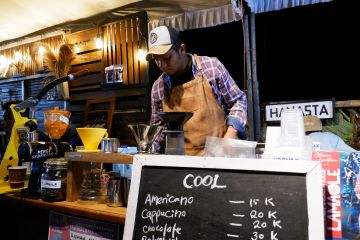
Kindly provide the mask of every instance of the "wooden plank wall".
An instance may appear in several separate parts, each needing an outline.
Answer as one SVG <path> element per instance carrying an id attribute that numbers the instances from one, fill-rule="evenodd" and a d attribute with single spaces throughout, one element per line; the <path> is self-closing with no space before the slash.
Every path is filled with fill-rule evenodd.
<path id="1" fill-rule="evenodd" d="M 145 87 L 140 87 L 134 88 L 126 87 L 128 88 L 102 91 L 98 93 L 93 93 L 88 99 L 102 98 L 107 97 L 115 97 L 116 101 L 115 112 L 113 117 L 112 132 L 110 133 L 110 137 L 117 137 L 121 139 L 127 139 L 128 136 L 132 136 L 129 128 L 128 130 L 127 124 L 131 122 L 148 122 L 150 105 L 149 106 L 148 92 L 147 94 L 148 89 Z M 68 109 L 72 112 L 71 118 L 71 122 L 74 126 L 79 127 L 82 123 L 84 119 L 84 113 L 86 102 L 86 100 L 77 99 L 73 98 L 69 103 Z M 99 96 L 101 97 L 95 97 L 95 95 Z M 87 93 L 90 95 L 92 93 Z M 134 120 L 134 115 L 136 117 Z"/>
<path id="2" fill-rule="evenodd" d="M 129 124 L 138 123 L 149 123 L 148 114 L 149 114 L 146 109 L 148 108 L 148 104 L 147 99 L 140 95 L 141 96 L 134 96 L 122 97 L 121 100 L 117 104 L 116 109 L 113 120 L 112 131 L 112 135 L 118 137 L 121 145 L 133 146 L 137 145 L 133 134 L 128 126 Z"/>
<path id="3" fill-rule="evenodd" d="M 128 144 L 134 145 L 134 139 L 127 125 L 131 122 L 147 122 L 149 107 L 147 79 L 146 80 L 147 62 L 138 60 L 137 53 L 140 49 L 147 51 L 147 31 L 146 18 L 138 15 L 133 15 L 108 24 L 103 25 L 98 28 L 94 28 L 83 31 L 70 34 L 69 39 L 69 43 L 74 44 L 74 48 L 77 56 L 73 62 L 72 73 L 84 69 L 88 69 L 91 74 L 69 82 L 70 94 L 70 102 L 69 109 L 72 113 L 71 119 L 73 126 L 81 126 L 83 119 L 86 100 L 95 98 L 116 97 L 116 104 L 112 130 L 110 136 L 119 138 L 121 142 Z M 122 63 L 123 67 L 123 79 L 124 85 L 106 84 L 104 69 L 109 66 Z M 102 37 L 103 43 L 102 49 L 96 49 L 96 40 L 98 33 Z"/>
<path id="4" fill-rule="evenodd" d="M 75 72 L 85 69 L 89 69 L 89 75 L 73 80 L 69 82 L 70 99 L 67 105 L 67 109 L 71 111 L 71 124 L 76 127 L 81 126 L 83 119 L 86 100 L 107 97 L 116 97 L 116 103 L 115 113 L 113 119 L 113 130 L 110 136 L 117 137 L 126 144 L 135 145 L 135 140 L 127 125 L 136 122 L 148 122 L 149 114 L 149 87 L 147 81 L 147 65 L 146 61 L 139 61 L 137 54 L 140 49 L 147 51 L 147 24 L 146 14 L 135 14 L 111 23 L 104 24 L 102 26 L 68 34 L 65 39 L 59 36 L 47 41 L 53 49 L 57 49 L 58 46 L 66 40 L 69 43 L 74 45 L 76 57 L 72 63 L 72 67 L 71 72 Z M 116 64 L 123 64 L 123 79 L 124 85 L 106 84 L 104 71 L 105 67 L 110 66 Z M 42 79 L 31 79 L 25 83 L 25 98 L 36 95 L 42 89 Z M 0 83 L 1 88 L 16 89 L 16 94 L 21 93 L 21 86 L 17 87 L 18 83 Z M 60 103 L 50 101 L 49 103 L 43 102 L 39 103 L 38 108 L 43 110 L 52 108 Z M 34 75 L 38 69 L 32 62 L 25 75 Z M 99 33 L 102 37 L 103 43 L 103 49 L 96 48 L 96 38 Z M 31 46 L 19 46 L 23 52 L 30 51 Z M 40 109 L 36 114 L 40 121 L 41 126 L 43 115 Z M 5 89 L 1 100 L 6 100 L 10 99 Z M 13 55 L 14 49 L 5 50 L 7 55 Z M 11 99 L 19 99 L 21 98 L 12 94 Z M 3 50 L 0 54 L 4 54 Z"/>
<path id="5" fill-rule="evenodd" d="M 143 32 L 145 21 L 140 18 L 137 17 L 133 18 L 127 18 L 115 23 L 108 24 L 103 27 L 104 51 L 104 62 L 105 66 L 108 66 L 116 64 L 123 64 L 123 79 L 124 83 L 129 85 L 140 84 L 145 84 L 145 77 L 146 65 L 144 61 L 139 61 L 137 54 L 139 50 L 146 51 L 146 37 L 144 37 Z"/>
<path id="6" fill-rule="evenodd" d="M 76 54 L 76 57 L 72 63 L 72 67 L 71 72 L 76 72 L 85 69 L 89 70 L 90 75 L 79 79 L 75 79 L 69 83 L 70 92 L 70 96 L 85 91 L 99 91 L 102 83 L 104 79 L 104 70 L 102 58 L 102 50 L 96 48 L 96 39 L 98 31 L 97 28 L 87 30 L 83 31 L 74 33 L 69 35 L 68 39 L 69 43 L 74 45 L 74 49 Z"/>
<path id="7" fill-rule="evenodd" d="M 17 62 L 16 61 L 15 56 L 15 52 L 19 52 L 20 56 L 20 60 L 23 64 L 24 65 L 24 69 L 23 74 L 27 76 L 33 75 L 37 73 L 38 70 L 41 70 L 42 66 L 37 66 L 35 62 L 32 58 L 33 52 L 33 48 L 34 42 L 30 43 L 28 43 L 18 46 L 9 48 L 2 50 L 0 50 L 0 55 L 3 55 L 8 63 L 10 63 L 10 67 L 8 73 L 6 77 L 10 78 L 11 77 L 15 74 L 17 73 L 11 63 Z M 63 35 L 60 35 L 43 39 L 39 41 L 49 45 L 51 49 L 56 50 L 57 48 L 63 41 L 64 40 Z"/>
<path id="8" fill-rule="evenodd" d="M 107 24 L 98 28 L 94 28 L 71 34 L 68 38 L 69 43 L 74 44 L 74 48 L 77 56 L 73 62 L 71 72 L 75 72 L 84 69 L 88 69 L 92 77 L 80 78 L 69 83 L 70 87 L 70 93 L 76 94 L 86 91 L 97 91 L 105 81 L 104 68 L 118 63 L 123 65 L 123 82 L 128 85 L 132 85 L 145 84 L 146 80 L 146 62 L 139 60 L 137 54 L 140 48 L 146 52 L 146 38 L 140 29 L 146 29 L 146 20 L 138 17 L 129 17 L 116 22 Z M 98 35 L 102 36 L 103 44 L 103 49 L 96 49 L 96 39 Z"/>

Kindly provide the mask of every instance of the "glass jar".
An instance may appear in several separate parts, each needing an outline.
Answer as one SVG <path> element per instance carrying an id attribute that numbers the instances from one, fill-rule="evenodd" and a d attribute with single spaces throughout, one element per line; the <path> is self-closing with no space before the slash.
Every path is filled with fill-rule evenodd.
<path id="1" fill-rule="evenodd" d="M 84 170 L 84 176 L 83 181 L 80 188 L 79 195 L 79 203 L 82 204 L 94 204 L 101 203 L 103 194 L 101 190 L 101 175 L 103 174 L 103 170 L 96 164 L 98 163 L 91 162 L 90 165 L 90 169 L 88 169 Z"/>
<path id="2" fill-rule="evenodd" d="M 66 200 L 67 171 L 68 163 L 64 158 L 51 158 L 44 162 L 44 166 L 46 170 L 41 176 L 41 197 L 44 201 L 53 202 L 58 201 L 62 201 Z"/>

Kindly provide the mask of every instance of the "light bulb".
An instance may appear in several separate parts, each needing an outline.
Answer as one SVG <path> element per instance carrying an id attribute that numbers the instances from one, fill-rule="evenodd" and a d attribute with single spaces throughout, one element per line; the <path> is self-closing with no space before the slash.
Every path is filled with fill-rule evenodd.
<path id="1" fill-rule="evenodd" d="M 0 55 L 0 65 L 5 65 L 6 63 L 6 59 L 4 55 Z"/>
<path id="2" fill-rule="evenodd" d="M 139 49 L 137 53 L 138 62 L 139 61 L 144 61 L 146 57 L 147 52 L 143 51 L 145 50 Z"/>
<path id="3" fill-rule="evenodd" d="M 20 52 L 18 51 L 16 51 L 15 54 L 15 60 L 18 61 L 20 60 L 21 56 Z"/>
<path id="4" fill-rule="evenodd" d="M 96 47 L 97 49 L 101 49 L 102 47 L 102 41 L 100 35 L 101 34 L 97 34 L 96 43 Z"/>
<path id="5" fill-rule="evenodd" d="M 39 55 L 43 56 L 42 55 L 45 53 L 45 48 L 42 46 L 40 46 L 38 50 Z"/>

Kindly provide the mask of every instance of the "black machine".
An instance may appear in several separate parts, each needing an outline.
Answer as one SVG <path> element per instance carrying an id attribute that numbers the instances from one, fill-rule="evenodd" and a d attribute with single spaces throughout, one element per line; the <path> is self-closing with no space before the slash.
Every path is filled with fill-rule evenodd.
<path id="1" fill-rule="evenodd" d="M 31 172 L 27 189 L 23 189 L 22 192 L 32 197 L 37 198 L 41 197 L 41 176 L 45 170 L 43 166 L 45 161 L 49 158 L 63 157 L 65 152 L 69 152 L 73 151 L 72 146 L 66 142 L 62 142 L 58 143 L 54 142 L 32 142 L 24 141 L 20 143 L 18 150 L 18 154 L 20 163 L 27 162 L 33 162 Z"/>

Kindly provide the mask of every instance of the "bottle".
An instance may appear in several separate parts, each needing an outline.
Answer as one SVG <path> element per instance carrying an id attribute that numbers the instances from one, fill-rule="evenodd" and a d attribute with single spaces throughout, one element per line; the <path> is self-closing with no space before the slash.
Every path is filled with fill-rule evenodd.
<path id="1" fill-rule="evenodd" d="M 45 172 L 41 176 L 41 198 L 45 201 L 52 202 L 61 201 L 65 201 L 66 199 L 67 174 L 68 162 L 64 158 L 51 158 L 44 162 Z"/>

